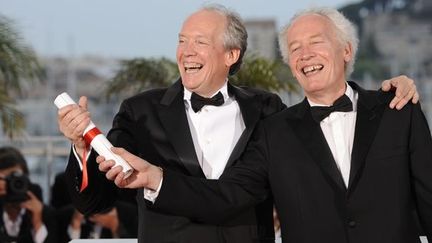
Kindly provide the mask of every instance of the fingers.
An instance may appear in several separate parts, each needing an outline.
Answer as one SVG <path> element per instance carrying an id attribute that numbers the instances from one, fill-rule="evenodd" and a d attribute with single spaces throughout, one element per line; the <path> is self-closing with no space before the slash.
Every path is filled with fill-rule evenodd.
<path id="1" fill-rule="evenodd" d="M 77 105 L 68 105 L 58 111 L 58 123 L 60 131 L 68 138 L 73 141 L 77 140 L 81 137 L 84 130 L 90 122 L 90 114 L 87 110 L 82 108 Z"/>
<path id="2" fill-rule="evenodd" d="M 102 156 L 98 156 L 96 159 L 96 161 L 99 165 L 98 166 L 99 170 L 103 172 L 108 172 L 115 164 L 116 163 L 112 160 L 104 160 L 106 159 Z"/>
<path id="3" fill-rule="evenodd" d="M 384 91 L 389 91 L 391 88 L 391 84 L 390 80 L 385 80 L 382 82 L 381 89 Z"/>
<path id="4" fill-rule="evenodd" d="M 30 200 L 33 200 L 38 198 L 34 195 L 35 194 L 30 191 L 27 191 L 27 195 L 29 196 Z"/>
<path id="5" fill-rule="evenodd" d="M 115 179 L 114 182 L 117 186 L 121 188 L 125 187 L 127 183 L 126 183 L 124 178 L 125 174 L 122 172 L 118 174 Z"/>
<path id="6" fill-rule="evenodd" d="M 59 130 L 68 138 L 75 144 L 80 142 L 80 139 L 84 130 L 88 125 L 90 121 L 90 114 L 87 110 L 87 98 L 83 96 L 80 98 L 78 106 L 77 104 L 68 105 L 58 110 L 58 120 Z"/>
<path id="7" fill-rule="evenodd" d="M 112 149 L 111 147 L 111 151 L 123 158 L 133 169 L 140 171 L 144 171 L 148 169 L 151 165 L 149 162 L 141 158 L 134 155 L 126 150 L 122 148 L 117 147 L 113 147 Z"/>
<path id="8" fill-rule="evenodd" d="M 21 203 L 20 205 L 25 208 L 31 211 L 33 212 L 31 213 L 40 213 L 42 210 L 42 203 L 31 191 L 27 191 L 27 195 L 29 196 L 29 199 Z"/>
<path id="9" fill-rule="evenodd" d="M 412 100 L 412 103 L 417 104 L 419 102 L 420 96 L 417 90 L 416 90 Z"/>
<path id="10" fill-rule="evenodd" d="M 123 168 L 120 166 L 115 166 L 115 162 L 112 160 L 106 160 L 103 156 L 99 156 L 96 158 L 96 162 L 100 165 L 98 165 L 99 170 L 106 173 L 105 175 L 108 180 L 114 181 L 115 184 L 119 187 L 125 187 L 126 185 L 123 181 L 124 175 Z M 125 151 L 127 150 L 122 149 Z"/>
<path id="11" fill-rule="evenodd" d="M 123 148 L 118 147 L 114 147 L 110 149 L 113 150 L 111 151 L 118 155 L 120 156 L 127 161 L 134 160 L 137 158 L 139 158 L 130 153 L 126 150 Z"/>
<path id="12" fill-rule="evenodd" d="M 390 83 L 392 87 L 396 88 L 395 95 L 395 96 L 392 100 L 389 105 L 390 108 L 395 108 L 399 110 L 403 108 L 411 99 L 413 103 L 417 103 L 419 99 L 419 95 L 417 91 L 416 86 L 413 80 L 404 75 L 402 75 L 397 77 L 390 79 L 389 83 Z M 385 80 L 382 85 L 383 89 L 386 84 L 385 85 Z"/>
<path id="13" fill-rule="evenodd" d="M 396 96 L 400 97 L 404 97 L 408 95 L 408 94 L 413 88 L 415 89 L 414 81 L 410 79 L 404 75 L 403 75 L 391 79 L 390 82 L 392 86 L 396 88 Z"/>
<path id="14" fill-rule="evenodd" d="M 87 110 L 88 106 L 87 97 L 83 96 L 81 96 L 79 100 L 79 106 L 86 110 Z"/>
<path id="15" fill-rule="evenodd" d="M 411 89 L 408 93 L 408 94 L 401 98 L 396 96 L 396 98 L 395 96 L 390 104 L 390 108 L 395 108 L 398 110 L 402 109 L 412 98 L 414 98 L 416 91 L 412 90 Z M 412 101 L 414 102 L 412 103 L 416 103 L 418 100 L 416 102 Z M 418 95 L 417 96 L 418 98 Z M 393 104 L 393 107 L 392 106 Z"/>
<path id="16" fill-rule="evenodd" d="M 115 181 L 115 180 L 118 176 L 120 173 L 124 173 L 122 171 L 122 167 L 120 166 L 117 166 L 113 167 L 109 170 L 106 173 L 106 178 L 110 180 Z"/>

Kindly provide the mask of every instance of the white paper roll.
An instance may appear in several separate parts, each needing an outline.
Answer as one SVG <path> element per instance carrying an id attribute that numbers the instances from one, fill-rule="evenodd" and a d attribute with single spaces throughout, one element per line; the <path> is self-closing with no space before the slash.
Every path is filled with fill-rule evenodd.
<path id="1" fill-rule="evenodd" d="M 125 174 L 125 178 L 129 177 L 133 173 L 133 169 L 124 159 L 117 155 L 112 152 L 111 149 L 113 146 L 103 134 L 99 134 L 93 138 L 90 144 L 98 154 L 104 156 L 106 160 L 113 160 L 115 163 L 114 167 L 117 166 L 121 166 L 122 170 Z M 69 95 L 65 92 L 58 95 L 54 101 L 54 103 L 59 109 L 64 107 L 64 106 L 72 104 L 76 104 Z M 91 120 L 89 124 L 85 129 L 83 135 L 87 133 L 87 132 L 95 127 L 94 123 Z"/>

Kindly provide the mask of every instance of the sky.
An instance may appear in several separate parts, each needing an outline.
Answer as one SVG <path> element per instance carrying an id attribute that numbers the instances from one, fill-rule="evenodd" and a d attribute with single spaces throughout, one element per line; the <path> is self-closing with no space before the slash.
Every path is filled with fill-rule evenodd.
<path id="1" fill-rule="evenodd" d="M 252 19 L 275 19 L 279 28 L 286 23 L 296 11 L 313 6 L 340 7 L 359 0 L 229 0 L 208 1 L 188 0 L 34 0 L 0 0 L 0 14 L 14 20 L 16 28 L 21 34 L 24 40 L 28 44 L 41 56 L 55 56 L 78 57 L 86 55 L 93 55 L 116 58 L 155 57 L 166 57 L 174 59 L 178 33 L 185 18 L 205 3 L 218 3 L 237 11 L 245 20 Z"/>

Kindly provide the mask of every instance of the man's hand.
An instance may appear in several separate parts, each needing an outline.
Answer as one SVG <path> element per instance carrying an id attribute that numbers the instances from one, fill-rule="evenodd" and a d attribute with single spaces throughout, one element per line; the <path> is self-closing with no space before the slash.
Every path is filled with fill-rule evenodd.
<path id="1" fill-rule="evenodd" d="M 122 171 L 121 165 L 114 167 L 114 160 L 107 160 L 102 156 L 98 156 L 96 160 L 99 165 L 99 170 L 106 173 L 106 178 L 113 181 L 118 187 L 123 188 L 146 188 L 152 190 L 156 190 L 161 182 L 163 176 L 162 171 L 159 167 L 155 166 L 144 160 L 130 153 L 122 148 L 114 148 L 110 149 L 116 154 L 120 156 L 130 164 L 134 171 L 128 178 L 124 179 L 125 174 Z"/>
<path id="2" fill-rule="evenodd" d="M 29 196 L 29 199 L 21 203 L 21 207 L 25 208 L 29 211 L 30 211 L 32 217 L 32 221 L 33 229 L 36 231 L 41 227 L 43 223 L 42 216 L 43 205 L 41 201 L 30 191 L 27 191 L 27 195 Z"/>
<path id="3" fill-rule="evenodd" d="M 74 209 L 74 212 L 71 219 L 70 226 L 71 226 L 73 230 L 79 230 L 81 229 L 81 225 L 84 218 L 84 215 L 79 212 L 78 210 Z"/>
<path id="4" fill-rule="evenodd" d="M 83 154 L 86 145 L 82 135 L 85 129 L 88 125 L 90 121 L 90 114 L 87 110 L 87 98 L 83 96 L 79 100 L 79 105 L 68 105 L 58 110 L 58 123 L 59 129 L 63 134 L 66 137 L 73 143 L 78 154 Z"/>
<path id="5" fill-rule="evenodd" d="M 106 228 L 110 229 L 111 232 L 113 236 L 113 238 L 118 238 L 119 236 L 119 232 L 118 232 L 120 221 L 119 223 L 118 214 L 116 208 L 112 208 L 111 210 L 105 213 L 99 214 L 94 214 L 88 218 L 90 221 L 103 227 Z"/>
<path id="6" fill-rule="evenodd" d="M 393 99 L 390 103 L 390 108 L 395 108 L 399 110 L 403 108 L 411 99 L 415 105 L 419 100 L 419 95 L 417 91 L 416 86 L 413 80 L 404 75 L 403 75 L 387 80 L 383 80 L 381 89 L 384 91 L 389 91 L 393 89 L 396 89 L 395 93 L 395 97 Z"/>

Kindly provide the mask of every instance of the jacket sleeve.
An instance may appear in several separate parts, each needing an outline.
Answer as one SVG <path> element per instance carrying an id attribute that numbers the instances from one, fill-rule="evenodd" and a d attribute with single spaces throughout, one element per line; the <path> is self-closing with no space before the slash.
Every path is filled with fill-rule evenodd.
<path id="1" fill-rule="evenodd" d="M 97 153 L 93 150 L 92 150 L 87 162 L 88 182 L 88 187 L 80 193 L 80 189 L 82 178 L 82 172 L 72 151 L 70 154 L 68 164 L 65 171 L 66 173 L 66 182 L 73 204 L 79 211 L 85 215 L 90 215 L 94 213 L 100 213 L 112 208 L 114 203 L 118 199 L 118 194 L 121 189 L 117 188 L 114 183 L 106 178 L 104 173 L 100 172 L 96 161 Z M 115 146 L 123 147 L 134 154 L 135 151 L 133 137 L 134 122 L 129 108 L 127 102 L 123 102 L 118 113 L 115 117 L 113 122 L 113 126 L 107 136 L 111 143 Z"/>
<path id="2" fill-rule="evenodd" d="M 425 234 L 430 242 L 432 241 L 432 145 L 431 134 L 425 117 L 419 104 L 413 106 L 411 117 L 411 127 L 409 147 L 410 148 L 411 174 L 412 178 L 411 179 L 415 196 L 418 215 Z"/>
<path id="3" fill-rule="evenodd" d="M 263 126 L 259 125 L 240 160 L 234 165 L 226 169 L 223 175 L 217 180 L 210 180 L 194 177 L 190 177 L 165 170 L 162 186 L 159 195 L 154 204 L 148 205 L 159 212 L 188 217 L 196 221 L 214 224 L 218 224 L 264 200 L 269 196 L 270 191 L 267 176 L 267 151 L 265 133 Z"/>

